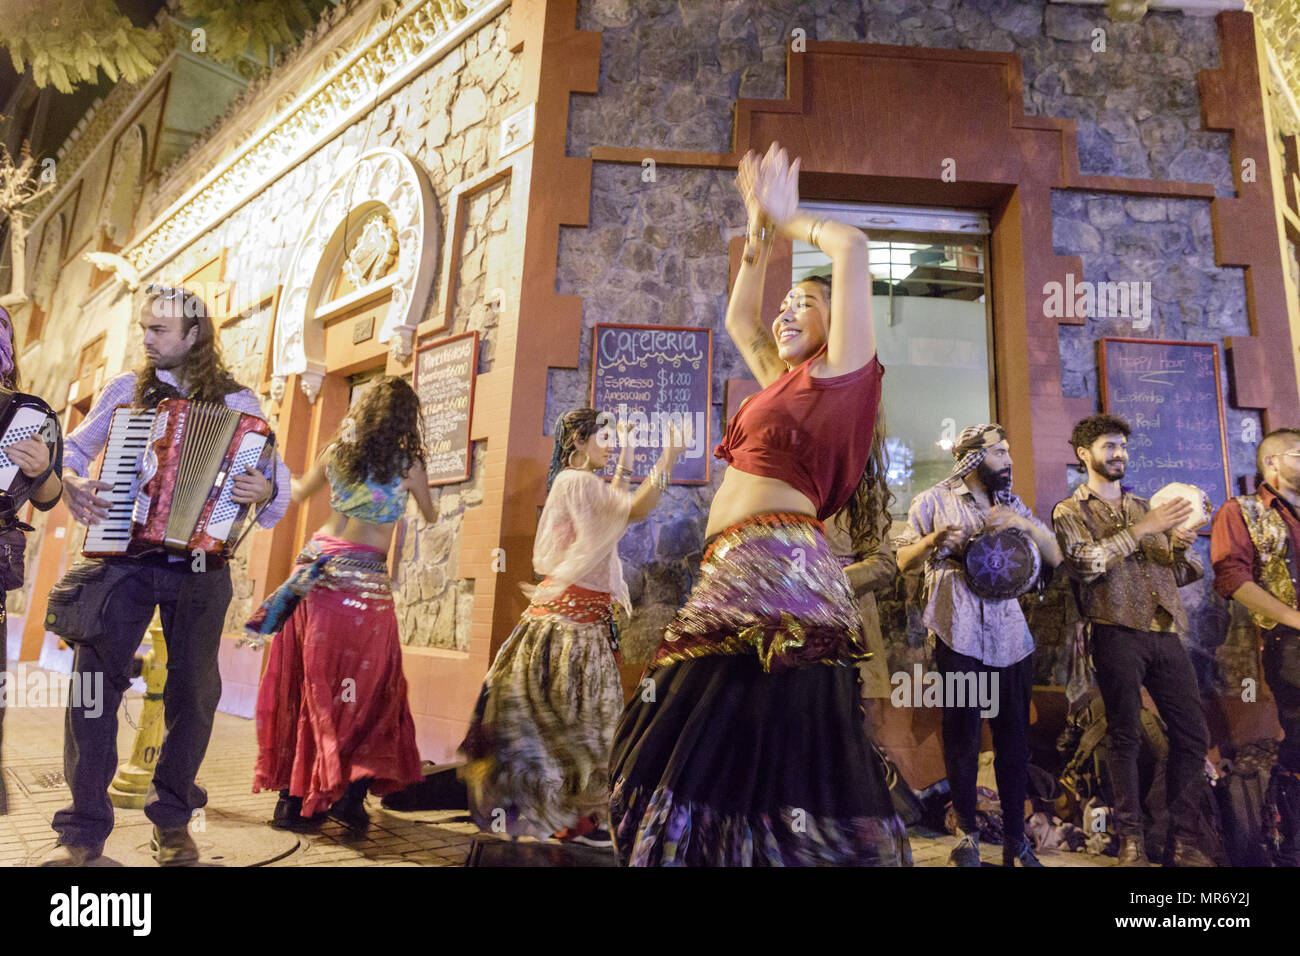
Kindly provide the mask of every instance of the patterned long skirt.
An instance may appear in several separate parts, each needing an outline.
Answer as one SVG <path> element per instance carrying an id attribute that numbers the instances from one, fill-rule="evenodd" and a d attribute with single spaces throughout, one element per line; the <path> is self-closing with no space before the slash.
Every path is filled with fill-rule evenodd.
<path id="1" fill-rule="evenodd" d="M 623 699 L 610 625 L 614 614 L 608 594 L 572 586 L 551 603 L 532 603 L 498 653 L 485 678 L 468 733 L 460 748 L 468 760 L 460 775 L 467 785 L 471 815 L 482 830 L 545 839 L 592 816 L 604 823 L 608 810 L 610 746 Z"/>
<path id="2" fill-rule="evenodd" d="M 256 712 L 259 749 L 253 790 L 286 790 L 303 799 L 302 814 L 307 817 L 326 810 L 341 798 L 350 783 L 371 777 L 370 791 L 383 796 L 423 780 L 402 665 L 397 622 L 386 573 L 356 568 L 382 564 L 384 552 L 318 532 L 298 559 L 300 569 L 315 563 L 323 569 L 273 641 L 268 666 L 260 684 Z"/>
<path id="3" fill-rule="evenodd" d="M 827 547 L 819 521 L 802 515 L 768 514 L 748 519 L 722 532 L 705 551 L 701 577 L 685 605 L 668 628 L 637 694 L 625 709 L 615 737 L 612 766 L 611 822 L 620 862 L 625 865 L 911 865 L 905 826 L 895 813 L 882 765 L 865 732 L 857 662 L 866 658 L 856 606 L 841 566 Z"/>

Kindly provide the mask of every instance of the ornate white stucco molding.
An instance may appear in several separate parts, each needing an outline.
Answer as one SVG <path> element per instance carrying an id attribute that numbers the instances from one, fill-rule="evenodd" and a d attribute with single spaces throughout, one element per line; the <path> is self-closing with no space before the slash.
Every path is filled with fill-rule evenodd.
<path id="1" fill-rule="evenodd" d="M 118 248 L 129 237 L 131 224 L 130 218 L 138 204 L 143 184 L 144 133 L 140 124 L 132 124 L 118 141 L 113 150 L 109 178 L 101 201 L 98 231 Z M 119 202 L 118 192 L 123 189 L 124 177 L 126 181 L 125 201 Z"/>
<path id="2" fill-rule="evenodd" d="M 365 39 L 336 63 L 243 146 L 161 213 L 123 254 L 145 276 L 157 270 L 184 247 L 225 218 L 369 110 L 457 46 L 467 36 L 497 16 L 511 0 L 409 0 L 388 17 L 379 20 Z"/>
<path id="3" fill-rule="evenodd" d="M 425 173 L 404 153 L 384 146 L 368 151 L 334 181 L 308 220 L 305 232 L 294 254 L 276 317 L 272 359 L 273 395 L 282 397 L 288 376 L 299 374 L 304 395 L 313 403 L 326 369 L 323 322 L 315 316 L 323 295 L 344 261 L 348 226 L 354 230 L 376 212 L 382 212 L 394 225 L 398 247 L 396 265 L 384 281 L 392 296 L 379 330 L 378 341 L 389 344 L 392 355 L 403 363 L 410 358 L 414 333 L 427 305 L 438 266 L 438 218 L 434 195 Z"/>

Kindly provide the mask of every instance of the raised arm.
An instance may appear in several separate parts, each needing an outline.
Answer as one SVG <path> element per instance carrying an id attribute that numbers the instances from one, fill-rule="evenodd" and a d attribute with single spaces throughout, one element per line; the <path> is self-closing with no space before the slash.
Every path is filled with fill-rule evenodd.
<path id="1" fill-rule="evenodd" d="M 653 511 L 667 485 L 667 481 L 675 464 L 684 451 L 684 438 L 673 424 L 669 423 L 663 451 L 656 464 L 655 469 L 658 474 L 658 481 L 653 477 L 647 478 L 633 495 L 628 518 L 629 522 L 643 520 Z"/>
<path id="2" fill-rule="evenodd" d="M 417 460 L 408 470 L 403 482 L 403 487 L 409 491 L 414 499 L 425 522 L 433 522 L 436 517 L 436 511 L 433 505 L 425 466 Z"/>
<path id="3" fill-rule="evenodd" d="M 862 230 L 829 218 L 817 217 L 798 207 L 798 177 L 800 161 L 789 162 L 786 151 L 773 143 L 763 160 L 755 188 L 755 196 L 760 209 L 774 222 L 778 232 L 789 238 L 803 240 L 825 252 L 832 260 L 831 314 L 827 339 L 826 367 L 830 375 L 846 374 L 868 365 L 876 353 L 872 315 L 868 241 Z"/>
<path id="4" fill-rule="evenodd" d="M 334 447 L 332 443 L 321 453 L 312 465 L 301 478 L 291 478 L 291 502 L 297 504 L 306 501 L 327 484 L 326 468 Z"/>
<path id="5" fill-rule="evenodd" d="M 787 369 L 778 354 L 776 344 L 761 313 L 765 274 L 775 229 L 765 218 L 757 204 L 754 188 L 759 168 L 759 158 L 750 151 L 741 161 L 735 185 L 744 199 L 748 218 L 746 245 L 739 270 L 728 303 L 725 321 L 726 329 L 761 387 L 769 386 Z"/>

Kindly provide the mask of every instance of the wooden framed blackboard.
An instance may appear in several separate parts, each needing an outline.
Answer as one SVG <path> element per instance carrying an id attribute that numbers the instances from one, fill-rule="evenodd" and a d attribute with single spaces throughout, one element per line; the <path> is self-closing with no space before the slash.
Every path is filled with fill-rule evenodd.
<path id="1" fill-rule="evenodd" d="M 471 443 L 470 438 L 478 357 L 478 332 L 472 331 L 422 345 L 417 349 L 414 370 L 414 389 L 420 401 L 424 442 L 427 456 L 426 468 L 430 486 L 462 482 L 471 476 Z"/>
<path id="2" fill-rule="evenodd" d="M 1193 484 L 1209 495 L 1212 511 L 1226 502 L 1230 489 L 1218 347 L 1215 343 L 1103 338 L 1098 343 L 1103 410 L 1127 420 L 1133 431 L 1128 440 L 1129 462 L 1122 485 L 1136 495 L 1147 497 L 1166 484 L 1177 481 Z"/>
<path id="3" fill-rule="evenodd" d="M 685 453 L 674 469 L 671 480 L 677 484 L 707 484 L 710 480 L 711 434 L 712 330 L 671 326 L 599 324 L 594 327 L 590 407 L 628 421 L 640 431 L 631 463 L 632 480 L 644 480 L 661 453 L 659 437 L 668 418 L 682 428 L 688 420 L 691 428 Z M 604 474 L 612 477 L 618 455 L 611 455 Z"/>

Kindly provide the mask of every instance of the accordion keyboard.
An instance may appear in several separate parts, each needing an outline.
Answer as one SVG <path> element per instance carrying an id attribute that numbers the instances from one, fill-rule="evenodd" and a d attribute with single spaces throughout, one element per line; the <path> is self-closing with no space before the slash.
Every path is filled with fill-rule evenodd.
<path id="1" fill-rule="evenodd" d="M 110 426 L 110 434 L 98 480 L 114 485 L 110 490 L 98 492 L 99 496 L 109 501 L 109 516 L 88 529 L 83 551 L 87 553 L 125 553 L 131 541 L 131 519 L 139 489 L 140 475 L 139 462 L 147 444 L 156 410 L 142 410 L 123 406 L 114 411 Z"/>

